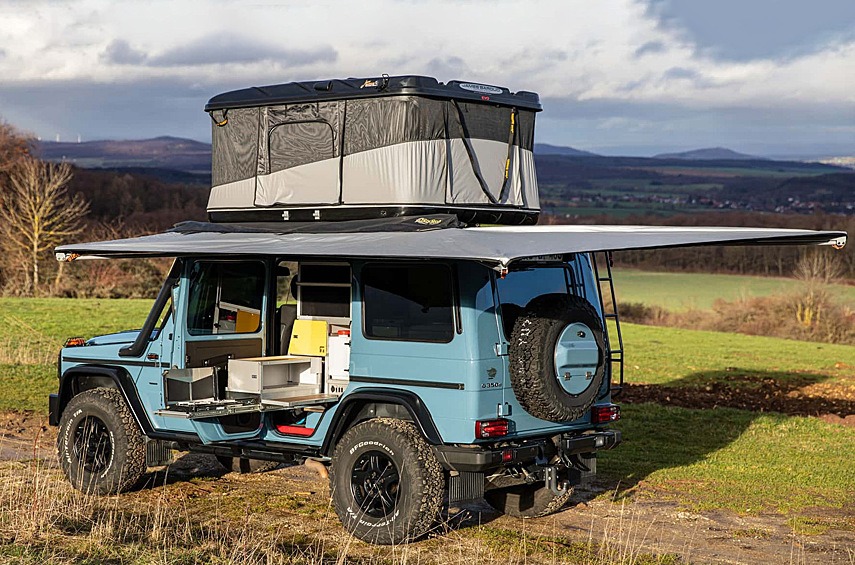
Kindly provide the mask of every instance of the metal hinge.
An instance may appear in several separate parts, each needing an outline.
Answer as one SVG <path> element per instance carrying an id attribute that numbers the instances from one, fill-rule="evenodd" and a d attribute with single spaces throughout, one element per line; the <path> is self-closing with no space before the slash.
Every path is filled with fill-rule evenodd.
<path id="1" fill-rule="evenodd" d="M 494 346 L 494 350 L 497 356 L 508 356 L 508 343 L 503 342 L 501 343 L 496 343 Z"/>

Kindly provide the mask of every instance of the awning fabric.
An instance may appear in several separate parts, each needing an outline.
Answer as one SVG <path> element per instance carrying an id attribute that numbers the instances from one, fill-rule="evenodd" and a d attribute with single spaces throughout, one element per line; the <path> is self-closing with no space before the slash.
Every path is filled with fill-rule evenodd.
<path id="1" fill-rule="evenodd" d="M 456 259 L 478 261 L 497 269 L 506 269 L 514 261 L 531 257 L 571 253 L 663 248 L 706 245 L 759 245 L 804 244 L 829 245 L 839 248 L 846 244 L 846 232 L 784 229 L 717 227 L 607 226 L 526 226 L 453 228 L 411 232 L 311 233 L 225 233 L 213 231 L 173 232 L 127 239 L 64 245 L 56 249 L 57 259 L 63 261 L 85 258 L 175 257 L 192 255 L 223 256 L 267 255 L 318 258 Z"/>

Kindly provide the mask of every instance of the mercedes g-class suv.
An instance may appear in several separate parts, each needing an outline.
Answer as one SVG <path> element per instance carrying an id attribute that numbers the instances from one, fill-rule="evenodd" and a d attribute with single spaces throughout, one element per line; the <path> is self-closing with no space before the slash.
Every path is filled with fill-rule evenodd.
<path id="1" fill-rule="evenodd" d="M 611 348 L 596 272 L 590 253 L 526 258 L 499 272 L 474 261 L 324 258 L 320 260 L 289 256 L 185 256 L 176 260 L 142 330 L 70 342 L 61 352 L 59 393 L 51 396 L 51 421 L 60 426 L 58 445 L 62 468 L 76 488 L 99 494 L 122 492 L 136 484 L 149 466 L 165 463 L 173 449 L 215 454 L 228 467 L 256 468 L 250 461 L 290 463 L 313 459 L 329 466 L 333 506 L 348 530 L 364 540 L 392 544 L 423 535 L 436 522 L 444 503 L 483 498 L 498 511 L 521 517 L 541 516 L 561 508 L 575 485 L 596 472 L 596 451 L 616 446 L 621 435 L 606 426 L 619 417 L 619 407 L 611 403 L 611 364 L 620 354 Z"/>

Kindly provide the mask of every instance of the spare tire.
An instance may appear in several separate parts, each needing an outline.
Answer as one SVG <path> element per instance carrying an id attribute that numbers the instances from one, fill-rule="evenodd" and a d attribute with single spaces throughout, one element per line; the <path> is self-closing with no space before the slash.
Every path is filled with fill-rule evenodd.
<path id="1" fill-rule="evenodd" d="M 592 305 L 582 298 L 560 294 L 547 294 L 532 299 L 514 323 L 509 350 L 510 378 L 513 390 L 522 408 L 535 417 L 552 422 L 565 422 L 579 419 L 597 399 L 605 375 L 606 351 L 604 332 L 600 317 Z"/>

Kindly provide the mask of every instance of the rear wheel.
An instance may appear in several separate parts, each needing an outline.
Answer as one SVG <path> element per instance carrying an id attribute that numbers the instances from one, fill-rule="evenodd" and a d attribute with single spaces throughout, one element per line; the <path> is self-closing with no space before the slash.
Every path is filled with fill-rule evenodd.
<path id="1" fill-rule="evenodd" d="M 333 505 L 345 528 L 355 536 L 365 541 L 384 545 L 402 543 L 422 536 L 435 524 L 442 507 L 445 482 L 443 470 L 429 446 L 411 423 L 396 419 L 378 418 L 358 424 L 346 432 L 337 445 L 330 476 Z"/>
<path id="2" fill-rule="evenodd" d="M 242 474 L 261 473 L 273 470 L 279 466 L 279 462 L 224 456 L 216 456 L 217 461 L 228 471 Z"/>
<path id="3" fill-rule="evenodd" d="M 533 518 L 542 517 L 557 512 L 569 501 L 573 488 L 568 489 L 566 493 L 556 496 L 544 483 L 524 484 L 488 489 L 483 496 L 488 504 L 496 510 L 501 513 L 520 518 Z"/>
<path id="4" fill-rule="evenodd" d="M 103 495 L 123 492 L 136 484 L 145 472 L 145 439 L 118 389 L 97 388 L 83 392 L 71 399 L 62 414 L 58 439 L 58 452 L 61 468 L 73 486 L 86 493 Z"/>

